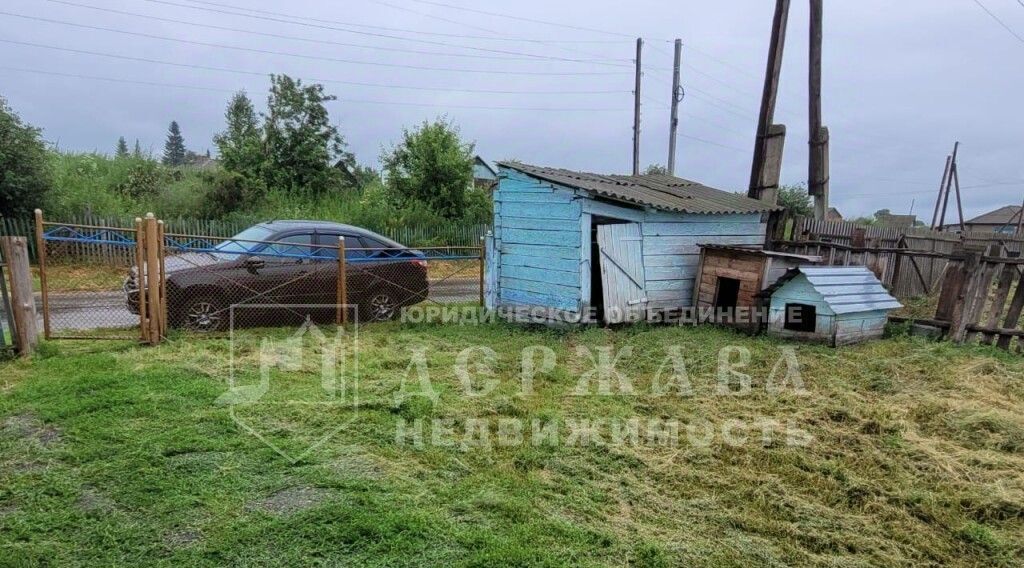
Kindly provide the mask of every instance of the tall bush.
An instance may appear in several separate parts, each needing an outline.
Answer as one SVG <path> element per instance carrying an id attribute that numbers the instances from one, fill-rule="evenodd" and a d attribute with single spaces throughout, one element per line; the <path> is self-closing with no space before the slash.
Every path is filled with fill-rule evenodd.
<path id="1" fill-rule="evenodd" d="M 6 100 L 0 97 L 0 216 L 26 216 L 42 204 L 46 193 L 51 187 L 51 173 L 48 167 L 47 150 L 41 136 L 41 130 L 26 123 L 9 107 Z"/>

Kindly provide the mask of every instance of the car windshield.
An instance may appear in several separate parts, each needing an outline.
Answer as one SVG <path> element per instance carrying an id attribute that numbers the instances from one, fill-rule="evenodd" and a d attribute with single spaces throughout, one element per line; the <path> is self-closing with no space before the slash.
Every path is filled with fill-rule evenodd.
<path id="1" fill-rule="evenodd" d="M 214 248 L 219 252 L 214 254 L 221 258 L 231 258 L 238 254 L 247 253 L 259 247 L 259 244 L 250 241 L 265 241 L 269 240 L 274 231 L 264 226 L 257 225 L 244 230 L 237 234 L 230 240 L 223 241 Z"/>

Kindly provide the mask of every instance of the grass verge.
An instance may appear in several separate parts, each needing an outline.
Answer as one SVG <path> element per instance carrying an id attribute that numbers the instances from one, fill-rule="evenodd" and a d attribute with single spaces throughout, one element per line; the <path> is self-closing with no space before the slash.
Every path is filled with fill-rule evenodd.
<path id="1" fill-rule="evenodd" d="M 836 350 L 812 345 L 796 347 L 805 393 L 769 394 L 764 387 L 786 346 L 774 339 L 742 337 L 725 330 L 635 326 L 627 329 L 533 330 L 504 325 L 442 326 L 391 323 L 365 327 L 359 331 L 360 409 L 308 406 L 255 405 L 238 410 L 284 453 L 300 453 L 340 423 L 349 425 L 294 463 L 245 431 L 217 401 L 226 391 L 233 350 L 226 340 L 177 337 L 155 349 L 125 343 L 49 343 L 31 360 L 0 364 L 0 557 L 14 564 L 337 564 L 374 566 L 619 565 L 645 566 L 834 565 L 1020 565 L 1024 554 L 1024 372 L 1020 358 L 988 347 L 960 348 L 904 336 Z M 465 443 L 461 431 L 471 418 L 567 421 L 634 417 L 719 424 L 765 420 L 794 424 L 812 437 L 807 445 L 764 444 L 756 432 L 743 444 L 621 445 L 581 444 L 482 446 Z M 574 396 L 570 393 L 593 364 L 582 349 L 628 349 L 615 366 L 639 393 L 633 396 Z M 462 350 L 479 344 L 495 349 L 494 390 L 485 396 L 466 396 L 455 365 Z M 722 346 L 747 348 L 752 389 L 746 396 L 717 396 L 717 367 Z M 453 444 L 416 446 L 396 440 L 396 426 L 417 420 L 446 420 L 457 433 Z M 274 371 L 271 393 L 320 396 L 323 384 L 308 361 L 288 371 Z M 534 378 L 534 395 L 520 395 L 520 352 L 532 344 L 553 348 L 558 364 Z M 693 394 L 653 396 L 653 383 L 664 379 L 666 349 L 680 346 Z M 418 380 L 410 355 L 421 347 L 438 402 L 395 396 Z M 283 341 L 288 332 L 248 330 L 239 338 L 255 347 L 264 336 Z M 234 365 L 251 361 L 253 351 L 235 348 Z"/>

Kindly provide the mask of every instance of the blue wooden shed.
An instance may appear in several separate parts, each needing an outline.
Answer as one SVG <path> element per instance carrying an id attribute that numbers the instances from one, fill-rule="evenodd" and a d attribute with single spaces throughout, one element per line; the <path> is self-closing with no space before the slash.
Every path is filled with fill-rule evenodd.
<path id="1" fill-rule="evenodd" d="M 836 346 L 854 343 L 882 336 L 888 313 L 903 306 L 890 295 L 875 275 L 865 266 L 837 267 L 815 267 L 804 266 L 790 270 L 761 294 L 770 298 L 768 332 L 774 335 L 795 339 L 821 341 Z"/>
<path id="2" fill-rule="evenodd" d="M 700 244 L 764 245 L 767 216 L 777 206 L 668 175 L 605 175 L 528 165 L 517 162 L 499 162 L 498 188 L 494 193 L 494 229 L 487 242 L 486 305 L 491 308 L 543 308 L 561 319 L 591 321 L 590 316 L 613 323 L 653 310 L 692 307 L 694 287 L 699 262 Z"/>

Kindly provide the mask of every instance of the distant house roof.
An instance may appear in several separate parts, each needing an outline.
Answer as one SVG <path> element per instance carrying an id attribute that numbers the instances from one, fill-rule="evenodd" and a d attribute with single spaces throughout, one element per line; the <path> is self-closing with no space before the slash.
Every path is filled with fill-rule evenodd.
<path id="1" fill-rule="evenodd" d="M 913 227 L 916 223 L 917 219 L 915 215 L 902 215 L 886 214 L 880 215 L 876 214 L 876 218 L 880 225 L 886 227 L 906 228 Z"/>
<path id="2" fill-rule="evenodd" d="M 499 162 L 498 166 L 518 171 L 533 177 L 576 189 L 584 190 L 610 199 L 669 211 L 702 214 L 754 213 L 778 210 L 782 207 L 741 195 L 708 187 L 696 182 L 663 174 L 654 174 L 634 176 L 618 175 L 606 175 L 529 165 L 517 162 Z"/>
<path id="3" fill-rule="evenodd" d="M 474 176 L 481 179 L 480 173 L 485 173 L 489 174 L 488 179 L 497 179 L 498 173 L 497 169 L 491 164 L 478 155 L 474 155 Z"/>
<path id="4" fill-rule="evenodd" d="M 836 221 L 842 221 L 843 217 L 841 213 L 834 207 L 829 207 L 828 211 L 826 215 L 827 220 Z"/>
<path id="5" fill-rule="evenodd" d="M 865 266 L 851 266 L 849 267 L 802 267 L 791 269 L 773 285 L 763 291 L 761 295 L 770 296 L 794 278 L 803 275 L 815 290 L 822 295 L 823 299 L 836 314 L 842 314 L 887 309 L 895 309 L 903 306 L 895 298 L 891 296 L 874 274 Z"/>
<path id="6" fill-rule="evenodd" d="M 1021 207 L 1013 205 L 1008 205 L 983 214 L 966 221 L 965 224 L 1002 225 L 1009 223 L 1016 223 Z"/>

